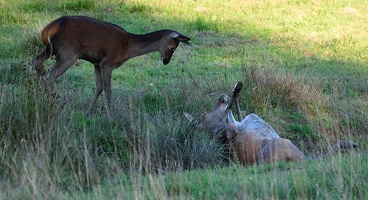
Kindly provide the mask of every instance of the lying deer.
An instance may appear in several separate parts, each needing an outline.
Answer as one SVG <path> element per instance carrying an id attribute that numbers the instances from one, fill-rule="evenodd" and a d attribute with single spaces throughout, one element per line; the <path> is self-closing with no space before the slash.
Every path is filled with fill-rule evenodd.
<path id="1" fill-rule="evenodd" d="M 175 31 L 169 30 L 162 30 L 141 35 L 132 34 L 128 32 L 116 25 L 88 17 L 82 16 L 63 16 L 53 21 L 42 30 L 41 37 L 41 41 L 47 48 L 32 61 L 39 75 L 44 75 L 43 62 L 54 55 L 56 58 L 56 62 L 50 72 L 47 85 L 48 90 L 52 89 L 55 80 L 71 67 L 79 58 L 88 61 L 94 65 L 96 81 L 96 89 L 95 94 L 86 114 L 90 115 L 100 94 L 104 91 L 106 99 L 105 104 L 108 111 L 111 103 L 111 79 L 112 71 L 117 68 L 129 59 L 138 56 L 151 52 L 157 51 L 161 54 L 161 59 L 164 65 L 168 64 L 180 41 L 189 45 L 189 38 Z"/>
<path id="2" fill-rule="evenodd" d="M 197 125 L 198 127 L 203 129 L 214 137 L 219 138 L 222 143 L 229 145 L 229 150 L 232 158 L 238 160 L 245 165 L 253 164 L 272 163 L 279 161 L 302 161 L 306 159 L 304 155 L 290 140 L 282 138 L 277 134 L 271 126 L 256 114 L 250 114 L 240 121 L 236 121 L 232 113 L 231 109 L 233 102 L 238 102 L 234 98 L 237 94 L 233 95 L 233 99 L 230 99 L 226 94 L 222 94 L 217 101 L 212 109 L 208 112 L 204 113 Z M 357 147 L 357 144 L 342 140 L 333 146 L 333 147 L 324 157 L 335 153 L 342 148 L 348 149 Z"/>

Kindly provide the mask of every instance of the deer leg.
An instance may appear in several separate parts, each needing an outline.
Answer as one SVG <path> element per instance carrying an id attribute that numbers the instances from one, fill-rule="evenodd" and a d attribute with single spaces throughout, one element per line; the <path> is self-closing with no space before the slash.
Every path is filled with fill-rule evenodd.
<path id="1" fill-rule="evenodd" d="M 38 75 L 42 76 L 46 73 L 43 68 L 44 67 L 43 65 L 44 61 L 51 57 L 51 48 L 47 47 L 45 47 L 47 48 L 32 61 L 35 68 L 38 74 Z"/>
<path id="2" fill-rule="evenodd" d="M 106 67 L 107 68 L 101 68 L 102 73 L 103 89 L 105 96 L 105 106 L 108 113 L 110 116 L 111 100 L 111 77 L 113 69 L 114 68 L 110 68 Z"/>
<path id="3" fill-rule="evenodd" d="M 98 98 L 102 92 L 103 90 L 103 81 L 102 76 L 101 69 L 99 65 L 95 65 L 94 68 L 95 68 L 96 88 L 95 95 L 86 114 L 87 116 L 90 115 L 93 109 Z"/>
<path id="4" fill-rule="evenodd" d="M 232 110 L 231 109 L 227 109 L 226 112 L 227 114 L 228 124 L 235 123 L 236 123 L 236 121 L 232 113 Z"/>
<path id="5" fill-rule="evenodd" d="M 59 54 L 56 59 L 56 63 L 55 64 L 51 70 L 49 76 L 47 88 L 47 91 L 50 92 L 52 91 L 55 80 L 60 76 L 65 73 L 67 69 L 68 69 L 76 62 L 77 58 L 77 56 L 70 57 L 70 56 L 67 57 L 60 54 Z"/>
<path id="6" fill-rule="evenodd" d="M 234 102 L 236 110 L 238 116 L 238 120 L 239 122 L 242 121 L 243 117 L 242 119 L 241 111 L 239 103 L 239 98 L 237 98 L 237 100 L 236 98 Z"/>
<path id="7" fill-rule="evenodd" d="M 95 72 L 96 84 L 96 88 L 95 95 L 86 113 L 86 114 L 88 117 L 91 113 L 93 109 L 98 98 L 102 92 L 103 90 L 103 86 L 102 82 L 103 82 L 101 71 L 101 69 L 99 65 L 94 65 Z"/>
<path id="8" fill-rule="evenodd" d="M 47 84 L 49 92 L 50 91 L 51 91 L 54 85 L 55 80 L 60 76 L 64 74 L 69 68 L 71 66 L 77 61 L 77 56 L 63 56 L 60 54 L 59 54 L 56 59 L 56 62 L 53 68 L 51 69 L 48 82 Z"/>

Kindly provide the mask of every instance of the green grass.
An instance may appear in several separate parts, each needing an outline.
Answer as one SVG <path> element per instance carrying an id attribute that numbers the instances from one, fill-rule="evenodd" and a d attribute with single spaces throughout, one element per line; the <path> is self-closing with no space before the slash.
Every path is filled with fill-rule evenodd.
<path id="1" fill-rule="evenodd" d="M 354 199 L 363 199 L 367 197 L 366 192 L 362 190 L 362 186 L 367 185 L 367 181 L 364 177 L 368 174 L 363 166 L 367 164 L 367 158 L 355 153 L 347 155 L 340 155 L 331 159 L 309 161 L 305 163 L 293 163 L 291 164 L 281 163 L 274 165 L 244 167 L 235 165 L 223 168 L 219 167 L 209 170 L 196 170 L 171 173 L 167 175 L 164 174 L 143 176 L 139 174 L 132 174 L 119 176 L 104 183 L 105 188 L 100 185 L 92 190 L 88 193 L 73 193 L 67 198 L 78 199 L 108 199 L 112 198 L 125 199 L 163 199 L 167 198 L 180 199 L 213 199 L 276 198 L 280 198 L 284 199 L 288 198 L 337 199 L 343 198 Z M 352 169 L 351 165 L 359 166 Z"/>
<path id="2" fill-rule="evenodd" d="M 17 0 L 0 2 L 0 197 L 16 199 L 142 199 L 217 199 L 270 198 L 367 199 L 367 158 L 366 154 L 368 126 L 368 65 L 367 2 L 355 0 L 279 1 L 206 0 L 200 1 L 129 0 L 125 1 L 107 0 L 80 0 L 36 1 Z M 157 52 L 129 60 L 113 73 L 113 109 L 109 120 L 101 97 L 91 117 L 83 116 L 93 96 L 95 85 L 93 67 L 90 63 L 80 61 L 57 80 L 53 97 L 46 97 L 42 79 L 38 78 L 30 62 L 44 48 L 39 39 L 40 31 L 52 20 L 63 15 L 85 15 L 114 23 L 133 33 L 144 33 L 160 29 L 173 29 L 191 38 L 192 47 L 181 44 L 174 54 L 169 65 L 162 65 Z M 281 163 L 274 165 L 244 167 L 235 163 L 225 164 L 220 145 L 185 120 L 182 113 L 187 112 L 198 118 L 212 107 L 215 100 L 222 93 L 231 94 L 232 85 L 241 80 L 245 84 L 241 96 L 241 108 L 246 112 L 255 112 L 269 122 L 281 136 L 289 139 L 307 155 L 313 157 L 327 150 L 336 139 L 347 139 L 359 143 L 363 150 L 353 153 L 299 163 Z M 55 61 L 51 59 L 44 63 L 49 70 Z"/>

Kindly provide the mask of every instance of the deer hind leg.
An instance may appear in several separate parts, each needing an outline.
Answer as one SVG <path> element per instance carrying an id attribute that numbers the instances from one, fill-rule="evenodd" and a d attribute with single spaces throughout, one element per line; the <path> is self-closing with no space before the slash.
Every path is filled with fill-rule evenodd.
<path id="1" fill-rule="evenodd" d="M 99 65 L 94 65 L 95 72 L 96 84 L 96 88 L 95 95 L 86 113 L 87 117 L 88 116 L 91 114 L 96 102 L 97 102 L 98 97 L 100 96 L 103 90 L 103 81 L 102 76 L 101 69 Z"/>
<path id="2" fill-rule="evenodd" d="M 260 164 L 267 163 L 272 163 L 280 161 L 300 161 L 305 160 L 305 156 L 304 155 L 297 147 L 292 144 L 290 140 L 285 139 L 281 138 L 276 138 L 268 141 L 262 148 L 260 152 L 258 157 L 258 161 Z"/>
<path id="3" fill-rule="evenodd" d="M 38 75 L 42 76 L 46 74 L 45 70 L 43 69 L 44 67 L 43 65 L 44 61 L 51 57 L 51 48 L 49 47 L 45 47 L 47 48 L 32 61 L 35 68 L 38 74 Z"/>
<path id="4" fill-rule="evenodd" d="M 57 55 L 55 64 L 51 70 L 49 76 L 47 90 L 49 93 L 53 88 L 53 86 L 56 79 L 63 74 L 75 63 L 78 58 L 77 56 L 72 54 L 71 56 L 67 54 L 66 54 L 61 53 Z"/>

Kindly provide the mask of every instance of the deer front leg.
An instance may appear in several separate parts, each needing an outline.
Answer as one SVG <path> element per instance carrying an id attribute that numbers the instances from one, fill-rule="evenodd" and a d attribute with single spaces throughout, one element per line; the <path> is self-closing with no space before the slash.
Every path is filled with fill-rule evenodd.
<path id="1" fill-rule="evenodd" d="M 227 109 L 226 112 L 227 114 L 228 124 L 234 124 L 232 123 L 237 124 L 237 122 L 234 117 L 232 113 L 232 110 L 231 109 Z"/>
<path id="2" fill-rule="evenodd" d="M 99 65 L 94 65 L 96 82 L 96 88 L 95 95 L 86 113 L 86 116 L 90 116 L 90 114 L 91 114 L 96 102 L 97 102 L 98 97 L 99 97 L 103 90 L 102 77 L 101 70 Z"/>
<path id="3" fill-rule="evenodd" d="M 226 137 L 229 144 L 229 151 L 232 159 L 236 159 L 238 157 L 237 152 L 235 147 L 234 149 L 234 140 L 237 135 L 238 135 L 237 126 L 238 128 L 238 123 L 235 119 L 230 108 L 226 110 L 227 115 L 228 125 L 226 133 Z"/>
<path id="4" fill-rule="evenodd" d="M 110 116 L 111 102 L 111 79 L 113 68 L 108 68 L 106 69 L 102 69 L 101 68 L 102 72 L 103 88 L 105 96 L 105 106 L 109 116 Z"/>

